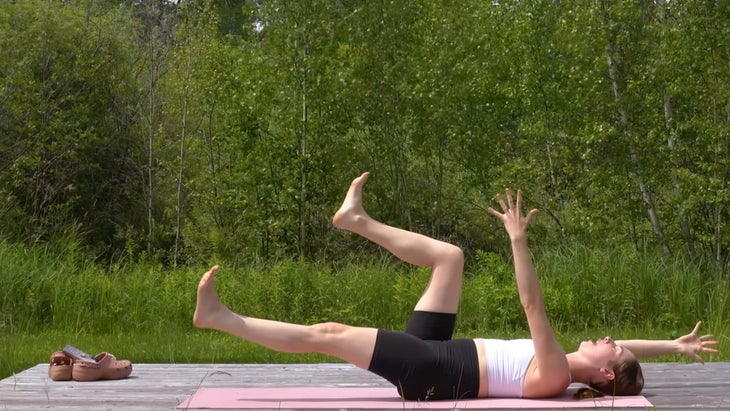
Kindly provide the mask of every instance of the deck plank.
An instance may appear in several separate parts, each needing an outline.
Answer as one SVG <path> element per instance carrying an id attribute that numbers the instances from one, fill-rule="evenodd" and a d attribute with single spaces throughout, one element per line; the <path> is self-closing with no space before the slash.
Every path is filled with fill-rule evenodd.
<path id="1" fill-rule="evenodd" d="M 15 410 L 20 411 L 48 409 L 89 411 L 94 410 L 174 410 L 177 405 L 195 392 L 198 387 L 289 386 L 389 386 L 388 382 L 379 377 L 348 364 L 332 363 L 313 364 L 135 364 L 131 377 L 126 380 L 85 382 L 53 382 L 47 376 L 47 364 L 40 364 L 0 381 L 0 410 Z M 701 364 L 667 363 L 644 363 L 643 367 L 646 383 L 643 394 L 660 410 L 668 409 L 681 410 L 696 409 L 719 410 L 730 410 L 730 362 Z"/>

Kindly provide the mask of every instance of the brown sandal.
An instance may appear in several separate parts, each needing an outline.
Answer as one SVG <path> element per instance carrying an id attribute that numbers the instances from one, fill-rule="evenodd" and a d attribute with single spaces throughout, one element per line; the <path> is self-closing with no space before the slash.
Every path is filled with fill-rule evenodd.
<path id="1" fill-rule="evenodd" d="M 68 381 L 72 379 L 72 359 L 60 351 L 57 351 L 52 354 L 50 358 L 50 362 L 48 374 L 52 381 Z"/>
<path id="2" fill-rule="evenodd" d="M 132 363 L 128 360 L 117 360 L 115 356 L 107 352 L 103 352 L 94 357 L 95 363 L 93 362 L 78 360 L 74 363 L 72 376 L 74 380 L 79 381 L 113 380 L 126 378 L 131 374 L 132 368 Z"/>

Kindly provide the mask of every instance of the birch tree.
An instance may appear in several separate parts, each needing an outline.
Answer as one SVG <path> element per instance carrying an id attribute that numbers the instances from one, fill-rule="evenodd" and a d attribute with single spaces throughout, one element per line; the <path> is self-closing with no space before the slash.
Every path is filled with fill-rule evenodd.
<path id="1" fill-rule="evenodd" d="M 628 80 L 621 76 L 626 67 L 619 68 L 616 59 L 619 55 L 626 64 L 630 64 L 630 59 L 625 51 L 618 48 L 616 38 L 624 28 L 612 21 L 604 1 L 597 0 L 597 4 L 606 36 L 606 59 L 608 74 L 615 103 L 619 116 L 619 126 L 627 144 L 630 157 L 639 189 L 650 223 L 665 256 L 671 255 L 671 251 L 665 239 L 663 229 L 656 210 L 651 191 L 645 179 L 645 173 L 641 156 L 634 142 L 634 137 L 629 118 L 629 111 L 627 105 L 627 100 L 622 85 Z"/>
<path id="2" fill-rule="evenodd" d="M 159 120 L 161 103 L 158 88 L 160 79 L 168 72 L 168 58 L 174 25 L 173 12 L 173 6 L 163 1 L 148 1 L 137 5 L 137 13 L 141 26 L 138 35 L 144 73 L 146 92 L 145 104 L 139 107 L 140 112 L 144 119 L 145 139 L 147 158 L 146 164 L 143 168 L 143 191 L 146 202 L 147 233 L 145 243 L 148 258 L 152 258 L 156 248 L 155 225 L 157 191 L 155 170 L 157 162 L 155 157 L 156 151 L 156 139 L 161 121 Z"/>

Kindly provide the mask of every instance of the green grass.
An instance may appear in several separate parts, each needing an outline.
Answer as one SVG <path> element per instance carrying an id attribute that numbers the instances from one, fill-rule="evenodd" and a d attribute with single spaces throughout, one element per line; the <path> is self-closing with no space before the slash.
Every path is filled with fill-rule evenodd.
<path id="1" fill-rule="evenodd" d="M 0 379 L 47 360 L 51 353 L 70 343 L 92 353 L 108 351 L 137 363 L 294 362 L 335 361 L 325 356 L 278 354 L 217 332 L 193 329 L 191 322 L 197 283 L 206 266 L 168 269 L 155 265 L 134 263 L 105 269 L 82 258 L 71 247 L 60 253 L 41 248 L 30 249 L 0 244 L 0 375 Z M 723 347 L 728 342 L 730 315 L 728 280 L 722 272 L 702 265 L 626 253 L 619 250 L 592 250 L 576 247 L 535 254 L 535 261 L 542 281 L 548 313 L 566 351 L 575 348 L 580 340 L 610 335 L 615 338 L 675 338 L 690 331 L 698 319 L 706 321 L 702 331 L 713 332 Z M 218 282 L 220 298 L 233 310 L 249 315 L 301 323 L 330 321 L 403 330 L 408 315 L 428 279 L 428 270 L 414 269 L 387 257 L 343 265 L 288 260 L 231 269 L 223 263 Z M 468 262 L 457 332 L 460 337 L 518 338 L 528 336 L 509 261 L 495 254 L 481 253 Z M 721 353 L 706 360 L 727 360 L 727 354 Z"/>

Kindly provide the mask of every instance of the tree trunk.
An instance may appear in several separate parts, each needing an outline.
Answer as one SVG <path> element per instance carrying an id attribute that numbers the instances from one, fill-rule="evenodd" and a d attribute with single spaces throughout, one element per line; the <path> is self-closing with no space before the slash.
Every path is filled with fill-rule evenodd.
<path id="1" fill-rule="evenodd" d="M 153 163 L 154 128 L 155 120 L 154 116 L 155 98 L 155 83 L 154 79 L 155 75 L 154 35 L 154 29 L 151 22 L 148 22 L 149 26 L 148 31 L 149 36 L 148 51 L 149 64 L 148 79 L 148 148 L 147 193 L 147 221 L 148 225 L 147 242 L 147 248 L 148 258 L 151 258 L 152 254 L 153 230 L 153 192 L 154 188 L 153 181 Z"/>
<path id="2" fill-rule="evenodd" d="M 632 140 L 631 135 L 628 118 L 628 112 L 622 100 L 622 94 L 618 82 L 616 68 L 614 60 L 615 46 L 613 39 L 613 34 L 609 33 L 607 47 L 607 60 L 609 77 L 611 81 L 614 98 L 618 108 L 620 116 L 620 120 L 623 133 L 629 142 L 630 158 L 633 165 L 642 198 L 647 210 L 649 219 L 653 229 L 660 243 L 663 252 L 665 256 L 671 256 L 671 251 L 665 240 L 662 228 L 655 209 L 650 191 L 645 181 L 644 174 L 639 153 L 635 145 Z M 607 14 L 602 2 L 600 6 L 605 27 L 609 27 Z"/>
<path id="3" fill-rule="evenodd" d="M 436 189 L 437 193 L 435 201 L 435 230 L 432 231 L 435 238 L 441 238 L 441 227 L 443 223 L 442 219 L 443 215 L 443 200 L 444 172 L 445 174 L 444 165 L 444 155 L 447 137 L 444 131 L 438 134 L 438 149 L 437 154 L 438 158 L 436 174 Z"/>
<path id="4" fill-rule="evenodd" d="M 306 228 L 307 212 L 306 208 L 307 192 L 307 163 L 308 149 L 307 145 L 308 119 L 307 94 L 307 78 L 308 74 L 307 65 L 307 57 L 308 53 L 306 41 L 305 39 L 303 47 L 301 90 L 302 109 L 301 126 L 299 134 L 300 174 L 300 198 L 298 203 L 299 207 L 299 243 L 298 247 L 300 256 L 304 256 L 307 243 L 306 232 Z"/>
<path id="5" fill-rule="evenodd" d="M 180 245 L 180 241 L 183 219 L 184 208 L 183 199 L 183 180 L 185 152 L 185 145 L 187 126 L 187 114 L 189 94 L 189 85 L 191 73 L 190 64 L 190 56 L 187 56 L 185 64 L 183 84 L 183 102 L 181 120 L 181 131 L 179 151 L 179 163 L 177 183 L 176 204 L 176 220 L 173 265 L 177 266 L 179 261 Z"/>
<path id="6" fill-rule="evenodd" d="M 720 265 L 723 263 L 723 246 L 722 240 L 724 231 L 723 228 L 723 207 L 720 203 L 716 206 L 715 215 L 716 222 L 715 233 L 715 259 L 717 264 Z M 727 181 L 725 178 L 722 183 L 722 189 L 723 191 L 727 189 Z"/>
<path id="7" fill-rule="evenodd" d="M 689 224 L 685 216 L 685 213 L 680 201 L 679 181 L 677 177 L 674 173 L 670 173 L 673 186 L 672 191 L 673 196 L 676 203 L 675 208 L 683 239 L 684 239 L 686 250 L 690 257 L 694 257 L 694 248 Z M 673 108 L 671 95 L 665 91 L 664 96 L 664 111 L 665 123 L 668 134 L 668 145 L 670 153 L 671 165 L 675 170 L 679 167 L 674 154 L 676 142 L 676 132 L 673 121 Z"/>
<path id="8" fill-rule="evenodd" d="M 670 175 L 672 186 L 671 190 L 678 222 L 680 226 L 682 237 L 684 241 L 687 254 L 690 258 L 694 257 L 694 244 L 691 235 L 690 225 L 686 217 L 685 211 L 681 204 L 680 183 L 676 174 L 670 171 Z M 675 151 L 677 131 L 674 124 L 673 104 L 672 95 L 665 89 L 663 99 L 663 106 L 665 125 L 667 132 L 667 141 L 669 150 L 670 164 L 673 170 L 677 170 L 679 167 Z M 670 11 L 670 0 L 665 0 L 658 16 L 662 29 L 661 33 L 663 38 L 667 35 L 669 13 Z M 661 59 L 664 60 L 664 55 Z"/>
<path id="9" fill-rule="evenodd" d="M 715 250 L 715 258 L 718 265 L 722 265 L 724 256 L 723 251 L 724 219 L 723 221 L 724 210 L 723 203 L 718 200 L 715 215 L 716 213 L 715 243 L 716 241 Z M 725 146 L 724 167 L 722 177 L 722 182 L 721 189 L 724 193 L 728 188 L 728 183 L 727 179 L 730 168 L 730 164 L 728 161 L 728 155 L 730 155 L 730 143 L 726 143 Z M 729 99 L 726 109 L 726 123 L 730 125 L 730 101 Z"/>

